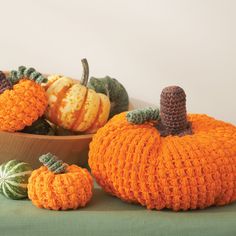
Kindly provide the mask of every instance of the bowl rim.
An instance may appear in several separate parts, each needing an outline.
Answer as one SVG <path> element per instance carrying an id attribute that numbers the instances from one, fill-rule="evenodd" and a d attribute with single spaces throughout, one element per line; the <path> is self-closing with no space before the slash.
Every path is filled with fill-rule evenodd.
<path id="1" fill-rule="evenodd" d="M 47 135 L 31 134 L 18 132 L 14 132 L 0 131 L 0 136 L 1 134 L 6 135 L 11 135 L 15 137 L 17 136 L 19 137 L 33 139 L 39 139 L 56 140 L 77 140 L 92 139 L 92 138 L 94 134 L 90 134 L 72 135 L 67 135 L 63 136 Z"/>

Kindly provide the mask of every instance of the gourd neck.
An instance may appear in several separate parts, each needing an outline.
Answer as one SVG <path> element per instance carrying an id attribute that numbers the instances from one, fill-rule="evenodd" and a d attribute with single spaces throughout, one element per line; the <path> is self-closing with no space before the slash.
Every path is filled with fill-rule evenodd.
<path id="1" fill-rule="evenodd" d="M 81 84 L 84 86 L 88 86 L 87 85 L 89 77 L 89 66 L 87 61 L 88 60 L 84 58 L 81 60 L 83 68 L 83 72 L 81 80 Z"/>
<path id="2" fill-rule="evenodd" d="M 157 128 L 162 136 L 175 135 L 179 136 L 183 136 L 188 134 L 192 134 L 192 130 L 190 122 L 189 123 L 187 119 L 186 104 L 186 95 L 183 89 L 177 86 L 171 86 L 164 88 L 161 94 L 160 105 L 160 122 L 158 122 L 157 127 Z"/>

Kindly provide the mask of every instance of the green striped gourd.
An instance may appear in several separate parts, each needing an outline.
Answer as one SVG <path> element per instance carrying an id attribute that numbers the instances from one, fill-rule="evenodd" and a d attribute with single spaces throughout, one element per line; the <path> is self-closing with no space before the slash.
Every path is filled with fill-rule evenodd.
<path id="1" fill-rule="evenodd" d="M 12 199 L 18 200 L 19 199 L 27 198 L 28 194 L 27 193 L 27 189 L 28 179 L 30 176 L 33 169 L 32 168 L 29 164 L 18 160 L 12 160 L 2 164 L 0 167 L 0 193 L 1 193 L 6 197 Z"/>

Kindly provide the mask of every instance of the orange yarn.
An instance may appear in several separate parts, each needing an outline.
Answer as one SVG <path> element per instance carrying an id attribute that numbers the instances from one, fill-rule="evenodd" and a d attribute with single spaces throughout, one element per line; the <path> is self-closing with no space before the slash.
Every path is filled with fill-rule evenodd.
<path id="1" fill-rule="evenodd" d="M 158 130 L 151 123 L 147 123 L 140 125 L 129 124 L 126 120 L 125 113 L 116 116 L 112 119 L 94 135 L 93 140 L 90 145 L 89 162 L 92 172 L 99 184 L 108 192 L 120 198 L 125 201 L 139 203 L 145 206 L 149 209 L 158 209 L 169 208 L 175 210 L 183 210 L 200 208 L 204 208 L 213 205 L 224 205 L 236 201 L 236 127 L 232 125 L 204 115 L 196 114 L 188 116 L 188 120 L 192 123 L 193 135 L 160 137 Z"/>
<path id="2" fill-rule="evenodd" d="M 67 172 L 62 174 L 55 174 L 47 169 L 47 167 L 43 166 L 33 171 L 31 177 L 29 178 L 28 191 L 28 197 L 32 200 L 33 204 L 40 208 L 44 208 L 54 210 L 59 210 L 76 209 L 85 206 L 92 196 L 93 183 L 92 178 L 88 171 L 79 167 L 75 165 L 67 166 Z"/>
<path id="3" fill-rule="evenodd" d="M 47 99 L 46 94 L 43 88 L 38 84 L 30 80 L 24 79 L 19 81 L 20 82 L 13 86 L 13 90 L 5 90 L 3 94 L 0 95 L 0 130 L 13 132 L 15 131 L 22 130 L 25 126 L 29 126 L 41 116 L 42 116 L 47 106 Z"/>

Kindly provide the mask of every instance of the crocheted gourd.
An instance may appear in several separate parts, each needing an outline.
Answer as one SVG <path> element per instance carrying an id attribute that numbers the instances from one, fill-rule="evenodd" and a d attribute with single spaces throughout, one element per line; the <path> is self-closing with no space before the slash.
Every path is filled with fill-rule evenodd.
<path id="1" fill-rule="evenodd" d="M 46 94 L 44 90 L 39 83 L 46 82 L 46 78 L 32 68 L 27 68 L 22 66 L 16 71 L 11 71 L 10 77 L 6 78 L 6 76 L 1 73 L 0 78 L 0 131 L 8 131 L 12 132 L 21 130 L 27 126 L 29 126 L 41 116 L 43 115 L 45 110 L 47 106 L 47 98 Z"/>
<path id="2" fill-rule="evenodd" d="M 26 198 L 28 197 L 27 190 L 28 178 L 29 178 L 33 170 L 31 166 L 27 163 L 17 160 L 12 160 L 1 164 L 0 169 L 0 193 L 2 193 L 5 197 L 16 200 Z"/>
<path id="3" fill-rule="evenodd" d="M 110 118 L 114 116 L 115 115 L 128 110 L 129 102 L 129 97 L 127 92 L 125 88 L 119 81 L 108 76 L 107 76 L 103 78 L 99 78 L 91 77 L 88 84 L 88 87 L 95 90 L 96 92 L 105 94 L 109 97 L 111 104 L 110 114 L 109 116 Z"/>
<path id="4" fill-rule="evenodd" d="M 147 111 L 122 113 L 113 117 L 110 121 L 95 134 L 90 144 L 89 163 L 93 175 L 105 191 L 127 202 L 139 203 L 149 209 L 159 209 L 167 208 L 175 210 L 201 209 L 214 205 L 224 205 L 236 201 L 236 126 L 223 122 L 202 114 L 192 114 L 186 115 L 186 100 L 184 91 L 180 87 L 172 86 L 164 89 L 161 96 L 160 118 L 154 108 L 153 112 Z"/>
<path id="5" fill-rule="evenodd" d="M 40 208 L 44 208 L 54 210 L 61 210 L 76 209 L 80 207 L 84 207 L 88 203 L 92 196 L 93 184 L 92 178 L 88 171 L 75 165 L 68 165 L 57 159 L 58 158 L 50 153 L 43 155 L 38 159 L 45 165 L 38 169 L 34 170 L 29 180 L 28 189 L 28 195 L 34 205 Z"/>
<path id="6" fill-rule="evenodd" d="M 100 127 L 104 125 L 107 121 L 109 116 L 110 108 L 110 103 L 109 98 L 105 95 L 101 93 L 97 93 L 93 90 L 87 88 L 87 85 L 89 73 L 89 69 L 88 64 L 86 59 L 82 59 L 83 70 L 83 74 L 81 82 L 76 82 L 68 77 L 58 76 L 57 75 L 48 77 L 48 82 L 45 87 L 49 102 L 49 105 L 46 114 L 47 119 L 53 123 L 59 126 L 72 131 L 81 132 L 93 133 Z"/>
<path id="7" fill-rule="evenodd" d="M 23 130 L 20 131 L 23 133 L 35 134 L 40 135 L 55 135 L 55 129 L 50 125 L 48 121 L 41 117 L 39 119 L 32 123 L 32 125 L 30 126 L 25 127 Z"/>
<path id="8" fill-rule="evenodd" d="M 6 76 L 1 70 L 0 73 L 0 94 L 2 94 L 5 90 L 10 89 L 12 89 L 12 84 L 10 80 L 6 78 Z"/>

